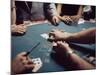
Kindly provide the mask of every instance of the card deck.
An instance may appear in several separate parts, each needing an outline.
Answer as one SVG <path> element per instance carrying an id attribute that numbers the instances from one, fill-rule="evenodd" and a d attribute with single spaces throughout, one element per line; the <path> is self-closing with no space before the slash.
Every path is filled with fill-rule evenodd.
<path id="1" fill-rule="evenodd" d="M 33 72 L 37 72 L 42 66 L 42 62 L 40 58 L 34 58 L 36 59 L 32 59 L 32 61 L 35 65 L 35 66 L 32 71 Z"/>
<path id="2" fill-rule="evenodd" d="M 49 37 L 50 36 L 46 33 L 44 33 L 39 36 L 41 36 L 45 39 L 48 39 Z"/>

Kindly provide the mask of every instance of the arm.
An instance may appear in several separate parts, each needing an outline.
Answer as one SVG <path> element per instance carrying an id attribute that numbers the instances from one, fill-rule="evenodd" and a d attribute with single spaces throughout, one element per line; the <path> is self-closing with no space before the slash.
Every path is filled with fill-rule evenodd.
<path id="1" fill-rule="evenodd" d="M 67 61 L 68 62 L 70 67 L 73 69 L 77 70 L 80 69 L 85 69 L 83 70 L 90 69 L 94 69 L 95 67 L 91 64 L 87 62 L 74 53 L 72 49 L 70 48 L 68 44 L 64 42 L 58 41 L 57 44 L 58 51 L 59 50 L 63 51 L 59 53 L 65 52 L 63 53 L 62 55 L 65 53 L 66 53 L 67 57 L 66 55 Z M 66 60 L 66 59 L 65 58 L 65 60 Z"/>
<path id="2" fill-rule="evenodd" d="M 96 35 L 96 29 L 94 28 L 90 28 L 88 29 L 83 31 L 77 32 L 79 33 L 74 33 L 68 38 L 65 39 L 68 40 L 72 42 L 81 43 L 95 43 Z"/>
<path id="3" fill-rule="evenodd" d="M 83 12 L 83 6 L 80 6 L 79 10 L 77 15 L 80 15 L 81 16 Z"/>
<path id="4" fill-rule="evenodd" d="M 70 16 L 66 15 L 62 16 L 60 16 L 62 11 L 61 12 L 62 6 L 62 4 L 58 4 L 57 7 L 57 11 L 58 15 L 57 15 L 59 19 L 65 23 L 65 24 L 69 24 L 69 21 L 72 22 L 72 18 L 71 20 Z"/>
<path id="5" fill-rule="evenodd" d="M 60 20 L 62 20 L 62 17 L 60 16 L 62 7 L 62 4 L 57 4 L 57 11 L 58 15 L 57 15 Z"/>
<path id="6" fill-rule="evenodd" d="M 46 14 L 48 14 L 48 16 L 52 17 L 57 15 L 56 7 L 54 3 L 46 3 L 45 2 L 44 7 Z"/>
<path id="7" fill-rule="evenodd" d="M 11 25 L 17 24 L 16 23 L 16 11 L 15 0 L 12 0 L 11 3 Z"/>
<path id="8" fill-rule="evenodd" d="M 74 68 L 79 69 L 85 69 L 83 70 L 88 69 L 94 69 L 95 67 L 91 64 L 90 64 L 84 60 L 74 53 L 69 53 L 69 56 L 67 57 L 71 63 L 72 66 L 74 66 Z"/>
<path id="9" fill-rule="evenodd" d="M 81 16 L 83 12 L 83 7 L 82 4 L 79 8 L 78 13 L 77 11 L 77 15 L 80 15 Z"/>
<path id="10" fill-rule="evenodd" d="M 55 31 L 55 29 L 50 32 L 49 35 L 50 36 L 48 40 L 53 41 L 57 41 L 61 40 L 69 42 L 82 43 L 87 43 L 87 44 L 91 43 L 95 43 L 96 33 L 96 29 L 94 28 L 89 28 L 89 29 L 75 33 L 70 33 L 59 30 L 56 29 Z"/>
<path id="11" fill-rule="evenodd" d="M 59 23 L 59 18 L 57 16 L 57 12 L 56 7 L 54 3 L 46 3 L 45 5 L 44 3 L 45 14 L 48 14 L 46 16 L 47 18 L 52 24 L 57 26 Z"/>
<path id="12" fill-rule="evenodd" d="M 57 4 L 57 11 L 59 15 L 61 14 L 62 4 Z"/>
<path id="13" fill-rule="evenodd" d="M 71 16 L 72 19 L 77 22 L 82 15 L 83 11 L 83 7 L 82 4 L 79 8 L 79 9 L 76 15 Z"/>

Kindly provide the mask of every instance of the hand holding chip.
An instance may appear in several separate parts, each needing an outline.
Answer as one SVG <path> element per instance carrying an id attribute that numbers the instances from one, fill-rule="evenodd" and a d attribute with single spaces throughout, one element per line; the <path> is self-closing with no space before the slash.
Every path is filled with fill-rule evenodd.
<path id="1" fill-rule="evenodd" d="M 70 17 L 71 16 L 67 16 L 65 15 L 61 17 L 61 21 L 62 21 L 66 24 L 70 25 L 73 21 Z"/>
<path id="2" fill-rule="evenodd" d="M 59 19 L 57 16 L 53 16 L 51 20 L 51 23 L 56 26 L 58 26 L 60 20 Z"/>
<path id="3" fill-rule="evenodd" d="M 49 33 L 49 36 L 48 40 L 51 41 L 65 41 L 69 39 L 70 37 L 71 35 L 72 37 L 72 33 L 68 33 L 60 30 L 54 29 Z"/>

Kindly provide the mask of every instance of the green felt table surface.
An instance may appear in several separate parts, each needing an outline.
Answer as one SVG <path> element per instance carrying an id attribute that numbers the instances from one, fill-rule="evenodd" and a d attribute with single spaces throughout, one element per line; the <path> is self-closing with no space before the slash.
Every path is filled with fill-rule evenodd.
<path id="1" fill-rule="evenodd" d="M 73 33 L 78 32 L 84 29 L 87 29 L 92 27 L 96 27 L 96 24 L 95 23 L 91 23 L 87 22 L 83 24 L 69 26 L 64 24 L 64 23 L 61 22 L 59 25 L 60 26 L 54 26 L 47 23 L 43 23 L 38 25 L 29 26 L 25 35 L 21 36 L 12 36 L 11 43 L 11 59 L 12 59 L 19 53 L 23 51 L 27 51 L 31 49 L 36 43 L 40 42 L 40 45 L 32 51 L 32 52 L 29 56 L 32 58 L 37 58 L 37 57 L 41 58 L 42 62 L 43 62 L 43 66 L 41 68 L 38 72 L 51 72 L 60 71 L 64 71 L 66 70 L 67 72 L 67 69 L 66 69 L 62 66 L 56 62 L 55 61 L 51 56 L 51 53 L 53 53 L 52 48 L 52 46 L 50 42 L 49 42 L 45 39 L 40 36 L 40 34 L 47 33 L 48 33 L 53 29 L 61 29 L 68 32 L 72 32 Z M 95 53 L 96 48 L 95 44 L 81 44 L 71 43 L 71 45 L 73 48 L 74 49 L 75 49 L 77 54 L 81 56 L 81 57 L 90 53 L 96 54 Z"/>

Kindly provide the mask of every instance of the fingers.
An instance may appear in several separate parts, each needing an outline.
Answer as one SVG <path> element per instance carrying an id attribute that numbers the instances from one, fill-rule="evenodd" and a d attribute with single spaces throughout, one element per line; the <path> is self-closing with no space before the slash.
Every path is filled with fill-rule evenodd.
<path id="1" fill-rule="evenodd" d="M 55 30 L 53 30 L 49 33 L 49 37 L 48 40 L 52 42 L 53 41 L 55 40 Z"/>
<path id="2" fill-rule="evenodd" d="M 49 35 L 49 37 L 54 36 L 55 36 L 55 33 L 54 32 L 50 32 Z"/>
<path id="3" fill-rule="evenodd" d="M 64 19 L 62 21 L 66 24 L 70 24 L 74 21 L 68 16 L 63 16 L 62 18 Z"/>
<path id="4" fill-rule="evenodd" d="M 56 43 L 60 46 L 69 46 L 67 42 L 66 44 L 65 40 L 63 43 L 63 41 L 59 41 Z"/>
<path id="5" fill-rule="evenodd" d="M 73 22 L 73 21 L 69 16 L 65 18 L 68 19 L 66 20 Z"/>
<path id="6" fill-rule="evenodd" d="M 24 33 L 26 30 L 26 26 L 18 26 L 17 30 L 18 29 L 17 31 L 20 33 Z"/>
<path id="7" fill-rule="evenodd" d="M 64 32 L 64 31 L 57 29 L 53 29 L 49 34 L 49 39 L 47 40 L 51 41 L 55 41 L 59 39 L 60 41 L 59 34 L 60 34 Z"/>
<path id="8" fill-rule="evenodd" d="M 12 28 L 12 32 L 15 33 L 22 34 L 26 32 L 26 28 L 28 28 L 24 25 L 13 25 Z"/>
<path id="9" fill-rule="evenodd" d="M 57 18 L 59 17 L 54 16 L 52 20 L 53 24 L 57 26 L 58 26 L 59 19 Z"/>
<path id="10" fill-rule="evenodd" d="M 24 65 L 28 64 L 28 62 L 25 58 L 24 60 L 23 58 L 22 63 Z"/>
<path id="11" fill-rule="evenodd" d="M 28 65 L 26 66 L 30 65 L 28 66 L 33 65 L 34 65 L 32 61 L 28 56 L 27 58 L 22 60 L 23 65 Z"/>
<path id="12" fill-rule="evenodd" d="M 59 41 L 55 42 L 52 42 L 52 45 L 55 46 L 55 45 L 60 47 L 61 46 L 65 44 L 67 45 L 65 46 L 70 46 L 64 41 Z"/>
<path id="13" fill-rule="evenodd" d="M 19 56 L 24 56 L 28 53 L 26 52 L 21 52 L 21 53 L 17 55 Z"/>
<path id="14" fill-rule="evenodd" d="M 58 47 L 61 47 L 65 49 L 69 49 L 70 48 L 68 42 L 67 44 L 64 40 L 64 42 L 62 41 L 58 41 L 57 44 Z"/>
<path id="15" fill-rule="evenodd" d="M 33 64 L 32 59 L 28 57 L 28 64 Z"/>
<path id="16" fill-rule="evenodd" d="M 25 61 L 30 59 L 29 58 L 27 55 L 27 52 L 23 52 L 19 54 L 18 53 L 17 58 L 18 58 L 22 61 L 27 62 Z"/>
<path id="17" fill-rule="evenodd" d="M 58 47 L 60 47 L 66 51 L 68 53 L 73 52 L 73 51 L 70 47 L 68 43 L 60 41 L 57 42 Z"/>
<path id="18" fill-rule="evenodd" d="M 24 60 L 24 62 L 23 63 L 26 69 L 33 69 L 35 65 L 30 58 L 28 60 Z"/>
<path id="19" fill-rule="evenodd" d="M 50 36 L 48 39 L 48 41 L 52 42 L 56 40 L 54 36 Z"/>
<path id="20" fill-rule="evenodd" d="M 28 64 L 24 65 L 26 69 L 33 69 L 35 65 L 33 64 Z"/>
<path id="21" fill-rule="evenodd" d="M 59 25 L 57 19 L 54 19 L 54 23 L 57 27 Z"/>
<path id="22" fill-rule="evenodd" d="M 53 22 L 55 26 L 56 24 L 56 19 L 53 19 Z"/>

